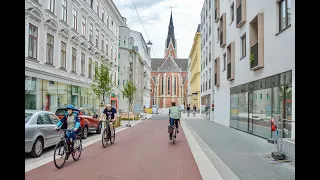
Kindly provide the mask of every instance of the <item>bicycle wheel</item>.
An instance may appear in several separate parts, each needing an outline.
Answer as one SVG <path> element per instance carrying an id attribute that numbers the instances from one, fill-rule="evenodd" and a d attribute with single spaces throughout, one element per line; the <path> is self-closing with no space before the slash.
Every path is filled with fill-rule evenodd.
<path id="1" fill-rule="evenodd" d="M 77 136 L 76 141 L 75 139 L 75 143 L 76 143 L 78 147 L 75 149 L 74 150 L 73 154 L 72 152 L 72 156 L 74 160 L 75 161 L 76 161 L 80 158 L 82 151 L 82 141 L 80 136 Z"/>
<path id="2" fill-rule="evenodd" d="M 173 144 L 175 144 L 176 136 L 176 128 L 174 126 L 173 135 L 172 133 L 172 138 Z"/>
<path id="3" fill-rule="evenodd" d="M 67 151 L 66 151 L 67 149 L 65 141 L 61 141 L 55 146 L 54 153 L 54 162 L 55 166 L 59 169 L 63 167 L 66 161 L 67 157 Z M 56 154 L 57 153 L 59 154 Z"/>
<path id="4" fill-rule="evenodd" d="M 111 144 L 114 144 L 115 140 L 115 129 L 113 126 L 113 136 L 111 133 L 109 137 L 110 137 L 110 140 Z"/>
<path id="5" fill-rule="evenodd" d="M 105 128 L 105 129 L 102 135 L 102 144 L 104 148 L 106 148 L 108 144 L 109 137 L 108 136 L 109 131 L 108 128 Z"/>

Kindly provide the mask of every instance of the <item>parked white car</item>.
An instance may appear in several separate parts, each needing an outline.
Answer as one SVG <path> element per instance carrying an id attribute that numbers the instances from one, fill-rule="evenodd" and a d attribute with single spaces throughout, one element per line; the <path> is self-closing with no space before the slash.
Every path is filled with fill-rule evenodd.
<path id="1" fill-rule="evenodd" d="M 29 153 L 33 157 L 38 157 L 42 154 L 44 149 L 55 145 L 60 141 L 60 137 L 57 131 L 54 130 L 56 123 L 61 120 L 54 114 L 54 113 L 46 111 L 32 110 L 25 110 L 25 153 Z"/>

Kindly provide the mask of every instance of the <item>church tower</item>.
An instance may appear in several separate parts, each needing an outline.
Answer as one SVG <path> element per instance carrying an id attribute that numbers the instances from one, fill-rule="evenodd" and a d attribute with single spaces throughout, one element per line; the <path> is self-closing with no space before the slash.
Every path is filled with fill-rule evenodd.
<path id="1" fill-rule="evenodd" d="M 171 9 L 170 23 L 169 21 L 168 33 L 167 38 L 165 42 L 165 48 L 164 57 L 166 60 L 168 56 L 171 55 L 173 59 L 177 58 L 177 54 L 176 41 L 175 37 L 173 21 L 172 15 L 172 11 Z"/>

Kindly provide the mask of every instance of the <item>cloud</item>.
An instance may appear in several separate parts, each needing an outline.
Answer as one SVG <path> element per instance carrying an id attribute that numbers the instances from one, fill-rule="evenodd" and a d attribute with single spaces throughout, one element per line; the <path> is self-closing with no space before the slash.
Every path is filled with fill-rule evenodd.
<path id="1" fill-rule="evenodd" d="M 203 1 L 195 0 L 158 0 L 160 1 L 152 0 L 134 0 L 137 7 L 139 3 L 138 12 L 140 16 L 148 36 L 146 34 L 142 26 L 138 17 L 137 13 L 132 4 L 132 0 L 123 0 L 120 2 L 119 0 L 115 2 L 120 12 L 123 16 L 127 18 L 127 23 L 130 29 L 141 32 L 143 34 L 145 41 L 151 40 L 153 44 L 152 49 L 152 57 L 157 57 L 159 58 L 164 57 L 165 40 L 168 32 L 168 28 L 170 17 L 171 10 L 170 7 L 172 6 L 174 28 L 177 41 L 177 45 L 178 55 L 179 58 L 187 58 L 189 55 L 197 27 L 200 22 L 200 15 L 203 3 Z"/>
<path id="2" fill-rule="evenodd" d="M 157 4 L 161 2 L 162 1 L 166 1 L 164 0 L 134 0 L 134 3 L 137 9 L 142 9 L 151 8 L 152 6 Z M 120 4 L 119 2 L 117 5 L 119 4 L 118 8 L 134 8 L 132 1 L 133 0 L 120 0 Z"/>

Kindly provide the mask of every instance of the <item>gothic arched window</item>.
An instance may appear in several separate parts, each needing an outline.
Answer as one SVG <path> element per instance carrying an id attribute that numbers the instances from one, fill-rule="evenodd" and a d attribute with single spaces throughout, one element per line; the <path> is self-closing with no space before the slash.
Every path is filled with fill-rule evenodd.
<path id="1" fill-rule="evenodd" d="M 167 84 L 168 90 L 168 95 L 170 95 L 170 77 L 168 77 L 168 86 Z"/>
<path id="2" fill-rule="evenodd" d="M 162 76 L 161 78 L 161 93 L 163 96 L 164 92 L 164 80 Z"/>

